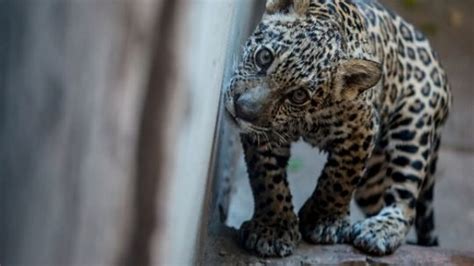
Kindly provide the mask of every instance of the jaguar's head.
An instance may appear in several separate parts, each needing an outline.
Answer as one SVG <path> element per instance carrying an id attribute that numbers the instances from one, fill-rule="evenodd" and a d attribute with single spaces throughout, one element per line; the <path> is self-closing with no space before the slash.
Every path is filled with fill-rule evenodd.
<path id="1" fill-rule="evenodd" d="M 243 132 L 252 133 L 272 132 L 290 134 L 296 134 L 302 130 L 307 129 L 321 111 L 341 101 L 353 101 L 364 91 L 377 83 L 381 75 L 379 64 L 368 60 L 351 58 L 347 51 L 347 41 L 339 25 L 329 16 L 316 16 L 308 12 L 312 6 L 310 0 L 267 0 L 267 10 L 258 26 L 245 45 L 242 58 L 231 80 L 225 95 L 225 105 L 229 114 Z"/>

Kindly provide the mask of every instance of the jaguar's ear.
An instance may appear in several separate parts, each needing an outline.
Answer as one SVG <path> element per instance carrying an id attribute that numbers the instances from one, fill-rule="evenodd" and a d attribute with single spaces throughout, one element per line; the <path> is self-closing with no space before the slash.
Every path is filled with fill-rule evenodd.
<path id="1" fill-rule="evenodd" d="M 310 0 L 267 0 L 266 5 L 266 11 L 271 14 L 276 13 L 288 8 L 289 8 L 292 4 L 295 11 L 298 15 L 304 15 L 307 11 L 310 5 Z"/>
<path id="2" fill-rule="evenodd" d="M 289 7 L 291 3 L 291 0 L 267 0 L 266 5 L 266 11 L 271 14 L 285 9 Z"/>
<path id="3" fill-rule="evenodd" d="M 375 86 L 381 78 L 382 74 L 381 65 L 374 61 L 358 59 L 354 59 L 341 62 L 337 68 L 334 84 L 337 98 L 353 100 L 366 90 Z"/>

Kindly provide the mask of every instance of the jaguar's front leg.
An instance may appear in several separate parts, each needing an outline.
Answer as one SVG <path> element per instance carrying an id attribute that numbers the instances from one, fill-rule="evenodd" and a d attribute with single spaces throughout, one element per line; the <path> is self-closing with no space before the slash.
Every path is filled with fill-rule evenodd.
<path id="1" fill-rule="evenodd" d="M 306 202 L 299 212 L 300 226 L 300 230 L 304 239 L 310 243 L 321 244 L 347 243 L 351 241 L 350 209 L 350 203 L 353 193 L 365 170 L 366 162 L 370 155 L 373 148 L 373 123 L 367 123 L 367 127 L 358 128 L 343 138 L 337 138 L 332 141 L 327 162 L 318 181 L 318 185 L 312 195 Z"/>
<path id="2" fill-rule="evenodd" d="M 285 144 L 273 143 L 269 141 L 257 142 L 252 136 L 242 135 L 241 137 L 245 154 L 245 159 L 247 166 L 251 186 L 254 198 L 254 213 L 252 219 L 243 223 L 240 229 L 240 238 L 244 247 L 249 250 L 253 251 L 262 256 L 288 256 L 292 253 L 301 238 L 298 228 L 298 220 L 293 210 L 292 199 L 288 185 L 286 173 L 286 167 L 290 153 L 290 144 Z"/>

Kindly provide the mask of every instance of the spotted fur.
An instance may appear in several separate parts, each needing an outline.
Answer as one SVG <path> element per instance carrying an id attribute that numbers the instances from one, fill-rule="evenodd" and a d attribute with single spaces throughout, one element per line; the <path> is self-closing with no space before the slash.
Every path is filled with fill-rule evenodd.
<path id="1" fill-rule="evenodd" d="M 244 247 L 263 256 L 286 256 L 292 253 L 301 237 L 313 244 L 350 243 L 366 252 L 379 255 L 389 254 L 402 244 L 411 226 L 415 225 L 420 245 L 437 245 L 437 239 L 433 232 L 434 226 L 432 204 L 435 172 L 441 135 L 441 127 L 445 122 L 451 102 L 451 96 L 446 76 L 426 38 L 411 25 L 373 0 L 268 0 L 266 13 L 245 46 L 241 62 L 237 68 L 225 97 L 226 108 L 232 119 L 240 129 L 247 167 L 255 202 L 253 218 L 241 226 L 241 239 Z M 328 153 L 328 158 L 315 190 L 296 216 L 293 207 L 286 172 L 291 142 L 301 139 Z M 349 205 L 353 196 L 368 218 L 351 225 L 349 219 Z"/>

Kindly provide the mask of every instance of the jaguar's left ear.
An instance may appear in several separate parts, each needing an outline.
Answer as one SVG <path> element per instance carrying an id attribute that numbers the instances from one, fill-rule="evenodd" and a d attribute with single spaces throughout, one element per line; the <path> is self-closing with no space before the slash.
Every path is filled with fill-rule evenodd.
<path id="1" fill-rule="evenodd" d="M 337 97 L 343 99 L 353 100 L 366 90 L 375 86 L 381 78 L 382 74 L 381 64 L 373 61 L 360 59 L 352 59 L 341 62 L 337 68 L 334 84 Z"/>

